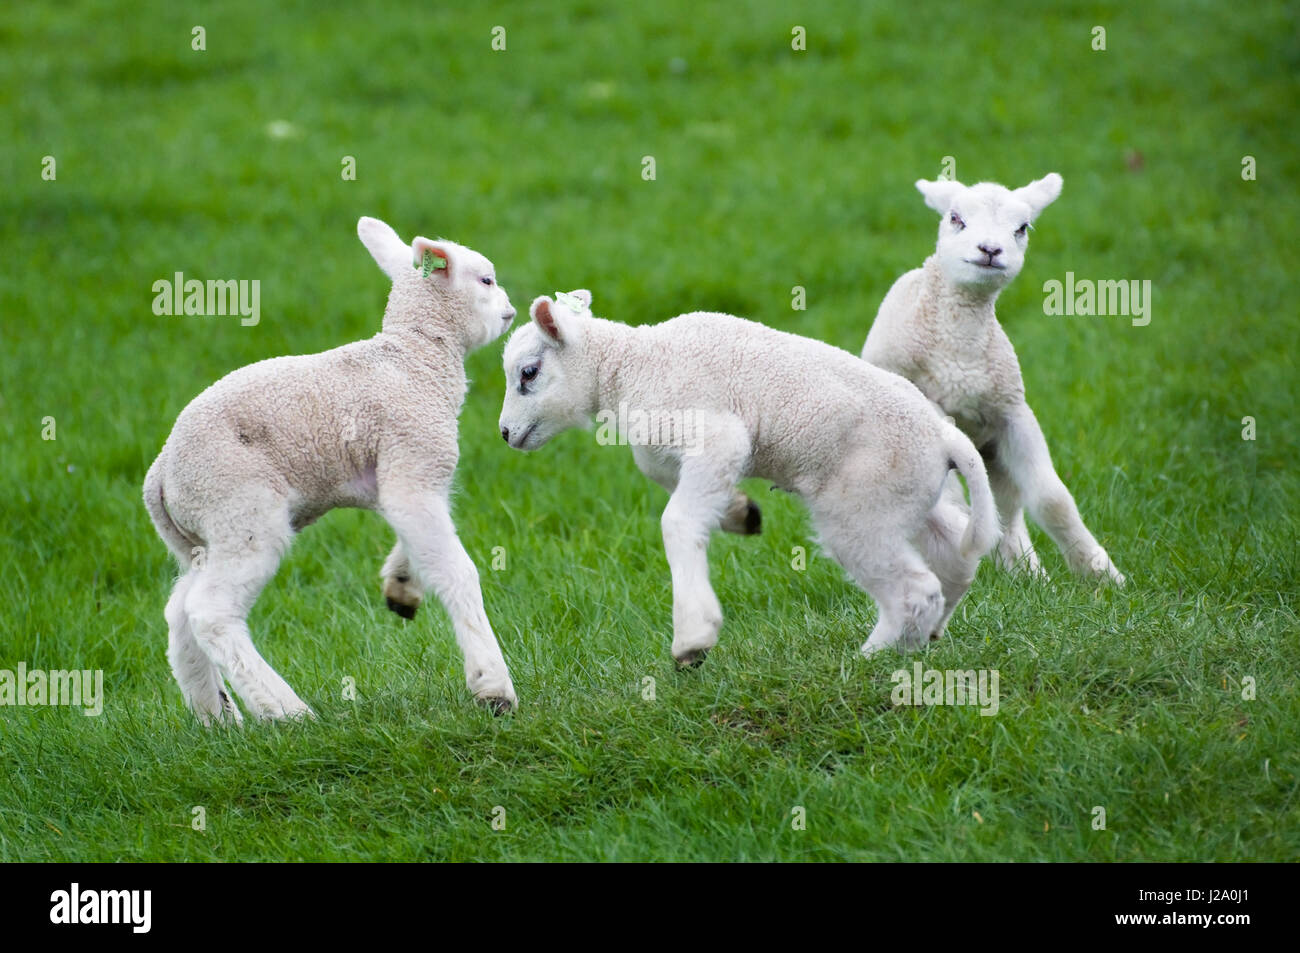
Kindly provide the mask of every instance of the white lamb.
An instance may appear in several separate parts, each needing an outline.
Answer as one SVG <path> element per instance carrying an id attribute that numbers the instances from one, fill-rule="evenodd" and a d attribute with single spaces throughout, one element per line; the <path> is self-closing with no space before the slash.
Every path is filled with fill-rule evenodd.
<path id="1" fill-rule="evenodd" d="M 516 314 L 488 259 L 461 245 L 418 237 L 408 246 L 380 220 L 362 217 L 357 224 L 360 239 L 393 282 L 380 333 L 369 339 L 317 354 L 269 359 L 238 369 L 209 387 L 183 410 L 144 483 L 144 499 L 154 524 L 182 570 L 165 611 L 170 637 L 168 658 L 187 703 L 203 723 L 243 717 L 224 687 L 223 677 L 257 718 L 311 716 L 309 708 L 255 650 L 245 619 L 264 584 L 272 578 L 295 533 L 335 507 L 373 508 L 385 517 L 399 537 L 383 568 L 390 607 L 409 617 L 422 597 L 414 578 L 437 593 L 451 617 L 472 694 L 496 711 L 518 704 L 506 664 L 484 611 L 477 570 L 457 537 L 449 512 L 449 496 L 458 456 L 457 419 L 467 388 L 463 364 L 466 353 L 495 339 L 507 329 Z"/>
<path id="2" fill-rule="evenodd" d="M 955 427 L 941 418 L 915 386 L 831 346 L 725 314 L 690 313 L 653 326 L 631 327 L 591 316 L 589 291 L 573 291 L 558 305 L 546 296 L 532 302 L 532 322 L 515 331 L 503 352 L 507 387 L 500 423 L 502 436 L 514 449 L 535 450 L 562 431 L 606 414 L 661 422 L 627 438 L 639 469 L 672 494 L 662 516 L 663 539 L 673 582 L 673 655 L 680 665 L 697 664 L 718 639 L 723 614 L 709 582 L 707 547 L 710 531 L 758 532 L 759 512 L 736 485 L 743 477 L 760 477 L 800 496 L 808 506 L 824 547 L 879 604 L 879 620 L 861 650 L 866 655 L 890 645 L 913 649 L 938 636 L 973 578 L 980 557 L 996 543 L 998 517 L 977 448 Z M 967 520 L 962 507 L 940 499 L 946 475 L 955 465 L 971 485 L 974 518 Z"/>
<path id="3" fill-rule="evenodd" d="M 1025 398 L 1023 381 L 1016 353 L 994 314 L 996 296 L 1022 270 L 1031 222 L 1061 193 L 1062 178 L 1055 172 L 1014 191 L 992 182 L 968 187 L 952 180 L 916 182 L 928 205 L 942 216 L 936 251 L 922 266 L 899 277 L 882 302 L 861 354 L 864 360 L 910 379 L 973 440 L 984 459 L 1004 530 L 998 549 L 999 564 L 1045 576 L 1027 533 L 1024 508 L 1057 544 L 1074 572 L 1107 577 L 1122 586 L 1125 578 L 1081 520 L 1076 503 L 1054 469 L 1043 433 Z"/>

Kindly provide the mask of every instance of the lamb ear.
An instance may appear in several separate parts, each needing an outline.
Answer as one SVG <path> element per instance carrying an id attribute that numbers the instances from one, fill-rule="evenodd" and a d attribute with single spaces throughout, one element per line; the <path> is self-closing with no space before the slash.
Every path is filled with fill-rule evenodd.
<path id="1" fill-rule="evenodd" d="M 434 273 L 440 273 L 444 278 L 450 276 L 451 266 L 450 252 L 442 245 L 424 237 L 417 237 L 411 242 L 410 251 L 413 266 L 425 278 Z"/>
<path id="2" fill-rule="evenodd" d="M 409 271 L 407 263 L 408 247 L 391 227 L 379 219 L 368 217 L 360 217 L 357 226 L 358 236 L 381 269 L 393 280 Z"/>
<path id="3" fill-rule="evenodd" d="M 920 191 L 924 198 L 926 205 L 941 215 L 946 214 L 950 208 L 954 197 L 965 188 L 961 183 L 955 180 L 949 180 L 941 179 L 933 181 L 921 179 L 915 183 L 916 188 Z"/>
<path id="4" fill-rule="evenodd" d="M 577 289 L 569 292 L 569 295 L 580 300 L 585 308 L 590 309 L 592 301 L 592 293 L 586 289 Z"/>
<path id="5" fill-rule="evenodd" d="M 564 344 L 564 336 L 557 314 L 551 309 L 554 303 L 549 296 L 540 296 L 532 302 L 530 309 L 530 315 L 532 319 L 545 335 L 557 344 Z"/>
<path id="6" fill-rule="evenodd" d="M 1031 210 L 1031 220 L 1036 219 L 1043 210 L 1060 196 L 1063 185 L 1063 178 L 1058 174 L 1053 172 L 1013 192 L 1015 196 L 1030 206 Z"/>

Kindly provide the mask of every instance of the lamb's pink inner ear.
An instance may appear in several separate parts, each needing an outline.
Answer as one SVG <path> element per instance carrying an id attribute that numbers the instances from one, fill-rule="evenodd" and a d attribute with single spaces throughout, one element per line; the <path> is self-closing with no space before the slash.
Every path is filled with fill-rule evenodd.
<path id="1" fill-rule="evenodd" d="M 450 262 L 447 252 L 443 249 L 425 239 L 416 239 L 413 244 L 413 263 L 418 269 L 422 266 L 426 253 L 433 256 L 437 259 L 441 259 L 442 265 L 433 269 L 444 274 L 449 274 Z"/>
<path id="2" fill-rule="evenodd" d="M 549 300 L 542 300 L 536 305 L 534 315 L 535 321 L 547 335 L 558 342 L 560 338 L 560 332 L 557 324 L 550 310 Z"/>

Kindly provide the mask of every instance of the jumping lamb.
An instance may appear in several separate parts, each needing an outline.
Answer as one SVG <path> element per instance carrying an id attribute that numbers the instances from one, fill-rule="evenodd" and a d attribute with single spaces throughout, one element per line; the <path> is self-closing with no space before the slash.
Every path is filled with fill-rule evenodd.
<path id="1" fill-rule="evenodd" d="M 311 710 L 255 650 L 245 618 L 298 531 L 336 507 L 375 509 L 391 524 L 399 539 L 382 569 L 390 608 L 410 618 L 422 595 L 421 584 L 434 590 L 449 613 L 465 663 L 467 685 L 477 699 L 499 712 L 518 704 L 505 661 L 484 610 L 477 569 L 458 539 L 450 514 L 449 497 L 458 456 L 457 420 L 467 389 L 464 355 L 504 334 L 516 314 L 488 259 L 456 243 L 419 237 L 407 246 L 385 222 L 363 216 L 357 235 L 392 282 L 380 333 L 369 339 L 311 355 L 276 357 L 237 369 L 206 389 L 182 411 L 144 482 L 144 500 L 156 529 L 179 563 L 181 573 L 166 607 L 171 667 L 187 703 L 202 723 L 243 720 L 223 678 L 257 719 L 311 717 Z"/>
<path id="2" fill-rule="evenodd" d="M 507 384 L 500 424 L 502 438 L 514 449 L 534 451 L 560 432 L 598 419 L 635 421 L 618 441 L 630 443 L 638 469 L 671 493 L 660 523 L 673 584 L 673 655 L 679 665 L 698 664 L 717 641 L 723 613 L 708 580 L 707 546 L 711 530 L 757 533 L 762 525 L 758 509 L 736 486 L 745 477 L 761 477 L 805 500 L 825 548 L 878 603 L 879 620 L 861 650 L 867 655 L 889 646 L 916 648 L 941 634 L 957 603 L 969 587 L 981 556 L 994 546 L 998 533 L 996 510 L 983 464 L 972 442 L 939 415 L 916 387 L 837 348 L 730 315 L 699 312 L 681 315 L 658 325 L 633 327 L 592 316 L 590 293 L 581 289 L 559 298 L 539 297 L 530 306 L 532 321 L 513 333 L 503 353 Z M 972 487 L 972 516 L 940 495 L 947 474 L 955 466 Z"/>
<path id="3" fill-rule="evenodd" d="M 966 187 L 952 180 L 916 181 L 927 205 L 941 215 L 936 252 L 894 283 L 881 305 L 862 350 L 862 359 L 908 378 L 981 449 L 1004 530 L 996 555 L 1001 566 L 1045 576 L 1026 529 L 1024 508 L 1055 541 L 1073 572 L 1106 577 L 1121 586 L 1126 579 L 1084 524 L 1074 500 L 1054 469 L 1043 433 L 1025 398 L 1023 381 L 1016 353 L 995 315 L 994 300 L 1022 269 L 1031 223 L 1062 191 L 1062 177 L 1054 172 L 1014 191 L 992 182 Z"/>

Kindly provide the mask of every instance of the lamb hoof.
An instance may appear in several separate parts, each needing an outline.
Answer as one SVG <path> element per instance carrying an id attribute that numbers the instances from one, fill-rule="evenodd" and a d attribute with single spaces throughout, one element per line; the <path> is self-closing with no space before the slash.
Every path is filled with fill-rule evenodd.
<path id="1" fill-rule="evenodd" d="M 761 533 L 761 508 L 744 494 L 736 493 L 718 527 L 725 532 L 737 535 L 755 535 Z"/>
<path id="2" fill-rule="evenodd" d="M 510 713 L 514 708 L 514 704 L 510 699 L 499 696 L 487 697 L 477 699 L 478 702 L 490 710 L 494 716 L 499 716 Z"/>
<path id="3" fill-rule="evenodd" d="M 1113 563 L 1105 551 L 1101 550 L 1094 555 L 1087 565 L 1086 570 L 1103 583 L 1109 583 L 1122 589 L 1126 582 L 1126 578 Z"/>
<path id="4" fill-rule="evenodd" d="M 675 659 L 678 669 L 681 670 L 689 668 L 693 669 L 698 668 L 702 665 L 707 657 L 709 649 L 700 649 L 687 652 Z"/>
<path id="5" fill-rule="evenodd" d="M 386 602 L 388 609 L 407 620 L 411 620 L 415 617 L 417 606 L 400 603 L 391 597 L 386 597 Z"/>
<path id="6" fill-rule="evenodd" d="M 317 721 L 317 717 L 313 710 L 303 702 L 299 701 L 275 708 L 271 707 L 258 713 L 257 718 L 260 722 L 308 723 Z"/>

